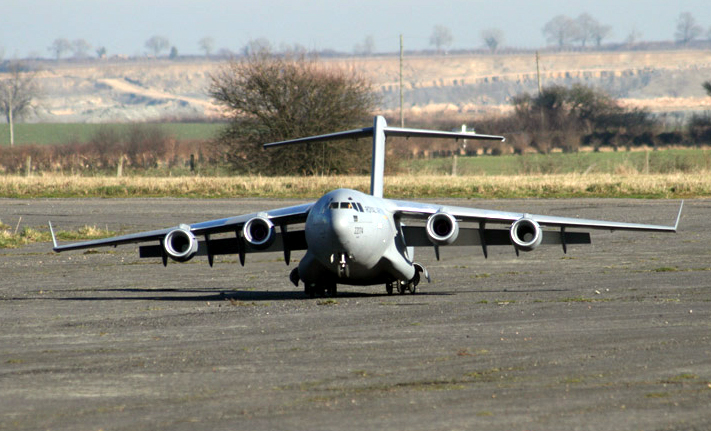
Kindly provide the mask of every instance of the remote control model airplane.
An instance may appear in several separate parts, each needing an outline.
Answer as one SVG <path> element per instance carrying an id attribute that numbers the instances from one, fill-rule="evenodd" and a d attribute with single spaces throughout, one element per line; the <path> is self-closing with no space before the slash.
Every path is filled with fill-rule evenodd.
<path id="1" fill-rule="evenodd" d="M 676 232 L 682 208 L 673 226 L 666 226 L 581 219 L 498 211 L 395 200 L 383 198 L 383 185 L 386 136 L 495 140 L 503 141 L 504 137 L 461 132 L 447 132 L 389 127 L 383 117 L 378 116 L 371 127 L 268 144 L 264 147 L 347 139 L 373 136 L 373 150 L 370 194 L 348 189 L 333 190 L 320 198 L 316 202 L 169 228 L 65 245 L 58 245 L 50 222 L 55 252 L 132 243 L 154 242 L 138 247 L 141 258 L 161 258 L 164 265 L 170 260 L 183 262 L 204 254 L 212 267 L 215 255 L 237 254 L 243 266 L 247 254 L 257 252 L 282 252 L 288 266 L 292 250 L 306 250 L 304 257 L 290 275 L 290 280 L 297 286 L 301 281 L 307 295 L 336 295 L 338 285 L 364 285 L 385 284 L 387 292 L 414 293 L 422 277 L 430 280 L 428 272 L 422 265 L 414 261 L 414 247 L 433 247 L 439 260 L 439 247 L 451 245 L 480 245 L 486 258 L 488 246 L 508 245 L 519 251 L 529 252 L 544 244 L 559 244 L 565 253 L 568 244 L 590 244 L 590 233 L 567 231 L 572 228 L 658 232 Z M 504 227 L 492 229 L 491 224 Z"/>

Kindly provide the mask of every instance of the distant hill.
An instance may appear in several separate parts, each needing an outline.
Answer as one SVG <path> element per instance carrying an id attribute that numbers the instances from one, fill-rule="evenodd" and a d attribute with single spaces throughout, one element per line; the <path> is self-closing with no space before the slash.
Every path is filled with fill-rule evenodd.
<path id="1" fill-rule="evenodd" d="M 39 63 L 38 79 L 43 89 L 41 105 L 28 120 L 35 122 L 120 122 L 213 119 L 220 117 L 220 108 L 214 104 L 207 94 L 211 74 L 221 66 L 220 62 L 204 60 L 109 60 L 85 62 Z M 543 53 L 540 59 L 542 85 L 581 83 L 601 88 L 628 106 L 643 107 L 657 113 L 668 113 L 681 118 L 692 112 L 711 110 L 711 98 L 706 95 L 700 83 L 711 78 L 711 50 L 651 51 L 563 53 Z M 468 55 L 405 57 L 403 78 L 405 109 L 418 113 L 434 113 L 448 110 L 476 114 L 505 112 L 511 109 L 510 102 L 512 97 L 523 92 L 536 93 L 537 85 L 535 54 Z M 399 59 L 395 56 L 321 60 L 325 65 L 334 64 L 356 69 L 369 76 L 382 96 L 381 111 L 395 113 L 399 105 Z"/>

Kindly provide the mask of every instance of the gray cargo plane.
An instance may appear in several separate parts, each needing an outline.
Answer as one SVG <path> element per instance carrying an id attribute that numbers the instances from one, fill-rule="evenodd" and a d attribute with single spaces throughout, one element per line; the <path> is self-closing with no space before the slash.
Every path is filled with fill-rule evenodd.
<path id="1" fill-rule="evenodd" d="M 50 222 L 55 252 L 134 243 L 154 242 L 138 247 L 141 258 L 161 258 L 165 266 L 169 259 L 183 262 L 204 254 L 212 267 L 215 255 L 237 254 L 243 266 L 247 254 L 257 252 L 282 252 L 288 266 L 292 250 L 307 250 L 304 256 L 289 278 L 296 286 L 302 281 L 307 295 L 336 295 L 338 285 L 364 285 L 385 284 L 387 292 L 414 293 L 422 277 L 430 280 L 428 271 L 414 260 L 414 247 L 433 247 L 437 258 L 441 246 L 473 245 L 480 246 L 486 258 L 488 246 L 509 245 L 518 253 L 531 251 L 544 244 L 558 244 L 567 252 L 567 244 L 590 244 L 590 235 L 586 232 L 569 232 L 569 228 L 663 232 L 675 232 L 678 227 L 683 201 L 674 226 L 666 226 L 558 217 L 385 199 L 383 195 L 384 162 L 386 136 L 497 140 L 503 141 L 504 137 L 478 134 L 389 127 L 383 117 L 378 116 L 371 127 L 268 144 L 264 147 L 358 138 L 373 136 L 373 150 L 370 194 L 348 189 L 333 190 L 320 198 L 316 202 L 198 223 L 59 246 Z M 489 225 L 499 225 L 505 228 L 491 229 Z"/>

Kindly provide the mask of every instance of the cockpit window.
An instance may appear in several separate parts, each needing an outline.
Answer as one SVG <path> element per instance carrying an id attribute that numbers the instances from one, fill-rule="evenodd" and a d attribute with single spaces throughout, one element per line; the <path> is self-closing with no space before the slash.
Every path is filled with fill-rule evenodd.
<path id="1" fill-rule="evenodd" d="M 359 212 L 365 212 L 365 211 L 360 203 L 356 202 L 331 202 L 329 206 L 330 209 L 353 209 Z"/>

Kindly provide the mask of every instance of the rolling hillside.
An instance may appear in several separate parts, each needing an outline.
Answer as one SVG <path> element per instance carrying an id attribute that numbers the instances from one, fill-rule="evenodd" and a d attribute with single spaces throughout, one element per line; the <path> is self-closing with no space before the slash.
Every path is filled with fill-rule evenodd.
<path id="1" fill-rule="evenodd" d="M 40 63 L 38 78 L 43 89 L 40 105 L 28 121 L 37 122 L 117 122 L 212 118 L 220 117 L 220 108 L 213 104 L 207 93 L 211 75 L 222 63 L 205 60 L 139 60 L 111 60 L 86 62 Z M 711 97 L 707 97 L 700 83 L 711 78 L 711 51 L 695 50 L 667 51 L 594 52 L 588 53 L 545 53 L 541 55 L 540 68 L 543 85 L 583 83 L 603 89 L 629 106 L 644 107 L 656 112 L 684 116 L 691 112 L 711 110 Z M 535 54 L 495 55 L 460 55 L 429 57 L 406 57 L 404 68 L 404 97 L 406 109 L 416 113 L 433 113 L 448 110 L 476 114 L 503 112 L 510 109 L 510 98 L 519 93 L 537 91 Z M 397 111 L 399 101 L 399 59 L 395 56 L 323 60 L 324 65 L 334 64 L 356 69 L 369 76 L 383 97 L 381 109 L 384 113 Z"/>

